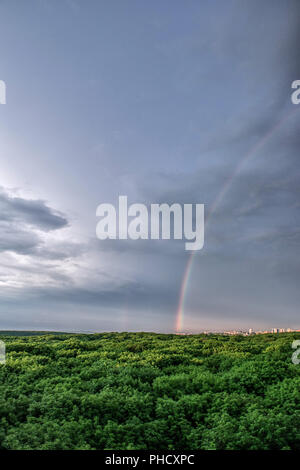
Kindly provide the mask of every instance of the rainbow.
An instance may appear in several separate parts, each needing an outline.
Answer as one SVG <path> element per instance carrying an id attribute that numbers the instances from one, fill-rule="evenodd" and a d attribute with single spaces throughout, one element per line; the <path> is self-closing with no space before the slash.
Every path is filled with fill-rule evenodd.
<path id="1" fill-rule="evenodd" d="M 218 194 L 206 218 L 205 227 L 207 229 L 212 216 L 227 193 L 236 177 L 238 176 L 246 164 L 267 142 L 270 138 L 281 126 L 285 122 L 292 116 L 294 116 L 299 109 L 293 110 L 280 120 L 253 146 L 239 162 L 234 171 Z M 184 321 L 184 307 L 187 290 L 187 288 L 191 274 L 194 259 L 197 252 L 193 251 L 190 255 L 187 262 L 181 284 L 178 305 L 176 314 L 175 331 L 180 333 L 183 329 Z"/>

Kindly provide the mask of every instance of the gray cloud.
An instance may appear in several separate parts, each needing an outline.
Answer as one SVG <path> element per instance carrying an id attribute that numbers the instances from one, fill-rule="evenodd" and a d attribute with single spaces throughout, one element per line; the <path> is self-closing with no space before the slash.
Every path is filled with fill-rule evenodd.
<path id="1" fill-rule="evenodd" d="M 60 229 L 68 225 L 68 221 L 63 215 L 49 207 L 44 201 L 40 200 L 26 199 L 19 197 L 11 196 L 1 187 L 0 194 L 0 220 L 23 223 L 25 223 L 45 232 Z"/>
<path id="2" fill-rule="evenodd" d="M 40 257 L 46 259 L 61 259 L 70 257 L 80 253 L 82 248 L 78 244 L 61 242 L 57 242 L 50 247 L 45 246 L 45 242 L 41 237 L 40 232 L 47 233 L 68 227 L 68 221 L 63 215 L 55 211 L 51 208 L 43 201 L 12 196 L 2 187 L 0 191 L 0 252 L 8 251 L 24 255 L 28 255 Z"/>

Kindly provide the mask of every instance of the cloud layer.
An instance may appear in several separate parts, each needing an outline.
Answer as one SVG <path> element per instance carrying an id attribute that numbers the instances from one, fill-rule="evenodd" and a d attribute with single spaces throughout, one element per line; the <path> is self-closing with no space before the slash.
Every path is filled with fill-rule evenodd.
<path id="1" fill-rule="evenodd" d="M 98 241 L 95 235 L 97 205 L 104 202 L 115 204 L 119 195 L 127 194 L 129 203 L 205 203 L 206 213 L 205 247 L 195 256 L 185 295 L 184 330 L 298 326 L 300 221 L 299 110 L 290 101 L 292 81 L 300 78 L 300 64 L 298 51 L 300 7 L 298 0 L 242 0 L 187 2 L 173 1 L 171 10 L 165 2 L 129 3 L 119 1 L 118 5 L 90 0 L 88 8 L 75 1 L 72 10 L 65 1 L 53 8 L 30 0 L 17 9 L 10 1 L 0 4 L 0 44 L 10 44 L 1 50 L 3 78 L 8 82 L 8 104 L 1 108 L 0 146 L 3 186 L 0 192 L 0 328 L 23 328 L 77 330 L 138 330 L 173 331 L 181 286 L 188 256 L 181 241 L 121 240 Z M 9 191 L 8 187 L 28 188 L 35 197 L 31 198 Z"/>

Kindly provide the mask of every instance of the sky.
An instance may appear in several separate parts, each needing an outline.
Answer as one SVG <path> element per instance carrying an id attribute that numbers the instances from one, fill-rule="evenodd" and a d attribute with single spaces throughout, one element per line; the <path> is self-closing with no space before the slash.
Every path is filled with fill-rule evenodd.
<path id="1" fill-rule="evenodd" d="M 299 42 L 300 36 L 300 6 L 298 0 L 199 0 L 182 1 L 136 0 L 0 0 L 0 79 L 6 82 L 7 101 L 0 109 L 0 329 L 56 330 L 85 332 L 110 331 L 144 331 L 175 332 L 178 307 L 182 315 L 181 331 L 282 328 L 299 328 L 300 278 L 300 190 L 299 134 L 300 106 L 291 103 L 291 83 L 300 78 Z M 96 208 L 101 203 L 117 204 L 119 195 L 128 195 L 128 203 L 194 203 L 205 204 L 206 223 L 204 248 L 193 257 L 184 292 L 183 304 L 179 306 L 182 285 L 190 255 L 181 240 L 98 240 L 96 236 Z"/>

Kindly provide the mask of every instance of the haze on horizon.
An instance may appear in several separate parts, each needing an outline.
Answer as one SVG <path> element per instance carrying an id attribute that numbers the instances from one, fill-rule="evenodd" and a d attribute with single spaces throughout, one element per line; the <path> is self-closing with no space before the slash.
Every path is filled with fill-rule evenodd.
<path id="1" fill-rule="evenodd" d="M 0 4 L 0 79 L 6 82 L 7 103 L 0 106 L 0 330 L 108 331 L 174 331 L 181 286 L 189 255 L 179 240 L 96 240 L 96 208 L 101 203 L 116 203 L 120 195 L 127 195 L 129 203 L 204 203 L 206 213 L 215 208 L 205 232 L 204 248 L 196 254 L 185 294 L 183 331 L 282 328 L 299 328 L 300 180 L 299 143 L 300 106 L 291 104 L 291 83 L 300 78 L 299 52 L 300 6 L 298 0 L 216 0 L 159 2 L 116 0 L 109 2 L 74 0 L 2 0 Z"/>

